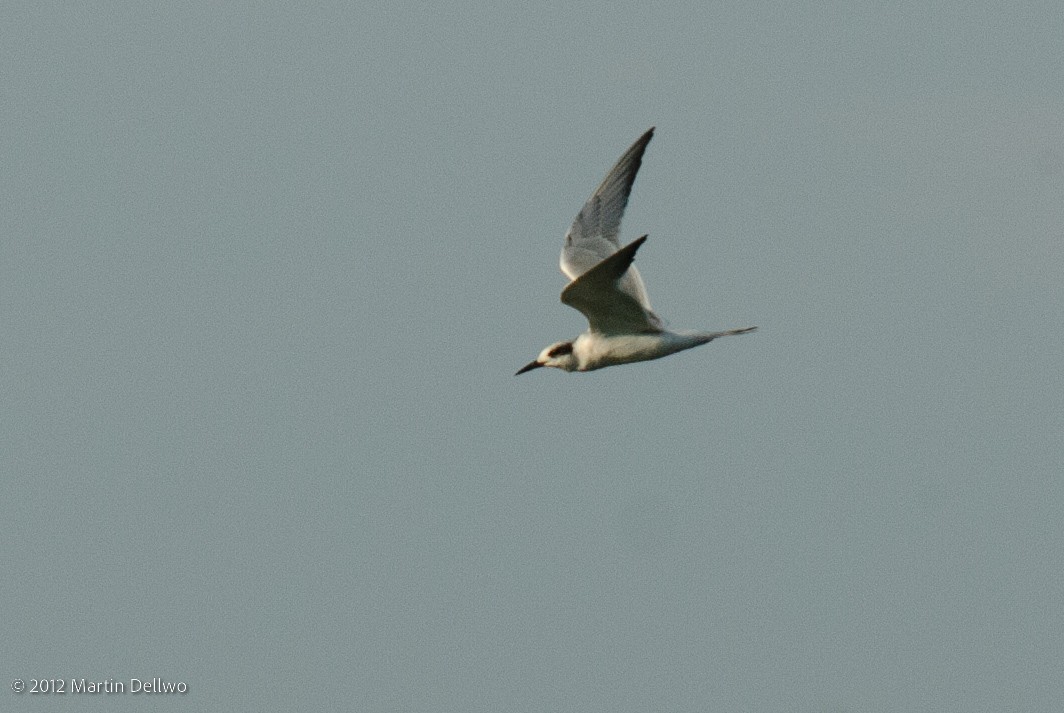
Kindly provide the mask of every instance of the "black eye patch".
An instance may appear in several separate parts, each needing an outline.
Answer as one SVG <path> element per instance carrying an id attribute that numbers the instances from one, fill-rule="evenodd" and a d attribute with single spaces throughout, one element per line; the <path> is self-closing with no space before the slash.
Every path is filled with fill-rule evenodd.
<path id="1" fill-rule="evenodd" d="M 564 343 L 552 348 L 548 353 L 548 357 L 555 357 L 566 354 L 571 354 L 573 350 L 573 345 L 570 343 Z"/>

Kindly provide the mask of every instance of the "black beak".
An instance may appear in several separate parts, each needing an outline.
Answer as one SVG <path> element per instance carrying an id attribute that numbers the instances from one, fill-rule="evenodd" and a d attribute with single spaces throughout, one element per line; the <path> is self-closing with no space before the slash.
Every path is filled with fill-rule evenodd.
<path id="1" fill-rule="evenodd" d="M 520 369 L 515 373 L 515 376 L 525 373 L 534 369 L 539 368 L 545 365 L 537 361 L 533 361 Z"/>

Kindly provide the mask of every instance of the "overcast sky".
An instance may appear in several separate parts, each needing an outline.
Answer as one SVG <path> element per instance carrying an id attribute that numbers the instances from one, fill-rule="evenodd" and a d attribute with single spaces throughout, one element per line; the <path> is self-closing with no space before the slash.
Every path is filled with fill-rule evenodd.
<path id="1" fill-rule="evenodd" d="M 853 713 L 1059 712 L 1064 690 L 1064 21 L 1059 0 L 1039 2 L 316 3 L 6 2 L 0 13 L 0 465 L 0 678 L 2 710 L 514 712 L 755 711 Z M 662 360 L 583 374 L 543 370 L 512 376 L 545 346 L 583 331 L 583 317 L 561 303 L 560 240 L 579 208 L 623 150 L 656 124 L 621 232 L 623 242 L 650 233 L 637 259 L 656 310 L 675 328 L 761 328 Z M 9 679 L 128 679 L 185 681 L 187 695 L 16 696 Z"/>

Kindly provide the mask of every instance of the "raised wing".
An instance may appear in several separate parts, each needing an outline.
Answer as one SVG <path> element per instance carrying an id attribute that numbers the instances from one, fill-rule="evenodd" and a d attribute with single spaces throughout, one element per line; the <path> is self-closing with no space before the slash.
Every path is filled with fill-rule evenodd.
<path id="1" fill-rule="evenodd" d="M 561 301 L 583 313 L 588 319 L 591 331 L 606 334 L 656 333 L 662 331 L 661 321 L 656 315 L 629 291 L 624 289 L 625 279 L 636 272 L 632 263 L 636 252 L 646 239 L 645 235 L 611 254 L 568 284 L 561 294 Z"/>
<path id="2" fill-rule="evenodd" d="M 566 235 L 559 265 L 563 273 L 573 280 L 591 269 L 613 254 L 620 248 L 619 237 L 620 226 L 634 180 L 641 164 L 643 154 L 655 131 L 653 126 L 639 138 L 616 163 L 582 208 Z M 636 300 L 647 310 L 651 309 L 645 286 L 636 268 L 632 266 L 619 288 Z"/>

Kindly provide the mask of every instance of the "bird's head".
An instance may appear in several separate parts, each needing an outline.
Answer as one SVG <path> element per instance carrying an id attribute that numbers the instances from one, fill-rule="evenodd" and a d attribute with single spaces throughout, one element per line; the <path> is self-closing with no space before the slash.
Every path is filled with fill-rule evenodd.
<path id="1" fill-rule="evenodd" d="M 573 352 L 573 341 L 563 341 L 551 345 L 544 349 L 535 360 L 518 370 L 515 375 L 519 375 L 540 367 L 552 367 L 562 369 L 566 371 L 574 371 L 577 367 L 577 360 Z"/>

